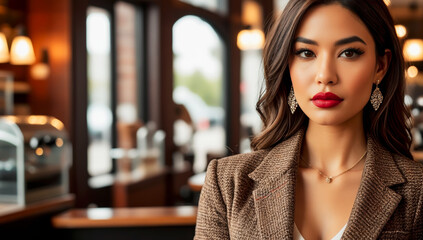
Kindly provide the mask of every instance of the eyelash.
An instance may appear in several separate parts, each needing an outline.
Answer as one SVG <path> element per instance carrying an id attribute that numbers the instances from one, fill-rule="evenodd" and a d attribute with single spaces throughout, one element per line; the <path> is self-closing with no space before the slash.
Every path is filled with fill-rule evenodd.
<path id="1" fill-rule="evenodd" d="M 343 50 L 340 55 L 341 55 L 346 52 L 350 51 L 354 53 L 355 54 L 357 55 L 355 56 L 360 56 L 365 53 L 364 52 L 364 51 L 358 48 L 349 48 L 344 50 Z"/>
<path id="2" fill-rule="evenodd" d="M 301 57 L 300 55 L 305 52 L 309 52 L 314 54 L 313 55 L 315 54 L 310 50 L 306 48 L 302 48 L 297 50 L 296 49 L 295 54 L 296 56 L 300 56 Z"/>
<path id="3" fill-rule="evenodd" d="M 352 52 L 357 55 L 356 56 L 360 56 L 365 53 L 364 52 L 364 51 L 358 48 L 348 48 L 344 50 L 343 50 L 339 56 L 340 56 L 346 52 Z M 294 54 L 301 57 L 300 55 L 305 52 L 309 52 L 313 54 L 314 56 L 314 53 L 310 50 L 306 48 L 303 48 L 296 50 Z M 350 58 L 354 58 L 355 56 L 352 57 L 348 57 Z M 308 57 L 304 57 L 302 58 L 306 58 Z"/>

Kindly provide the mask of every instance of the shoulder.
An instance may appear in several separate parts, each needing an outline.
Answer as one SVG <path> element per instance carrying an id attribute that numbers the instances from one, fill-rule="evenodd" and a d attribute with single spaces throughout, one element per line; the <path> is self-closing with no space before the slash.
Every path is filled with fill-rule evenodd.
<path id="1" fill-rule="evenodd" d="M 241 173 L 247 174 L 254 170 L 262 161 L 267 154 L 268 154 L 269 150 L 260 150 L 249 153 L 239 154 L 219 159 L 214 160 L 209 164 L 216 164 L 216 170 L 219 175 L 228 175 L 226 174 L 233 175 L 234 173 L 243 174 Z"/>
<path id="2" fill-rule="evenodd" d="M 393 154 L 393 157 L 398 167 L 405 178 L 407 183 L 412 184 L 417 184 L 418 187 L 421 187 L 423 184 L 423 164 L 403 156 L 398 154 Z"/>
<path id="3" fill-rule="evenodd" d="M 400 155 L 393 154 L 394 159 L 397 164 L 399 169 L 403 175 L 405 179 L 404 185 L 398 187 L 397 190 L 401 189 L 401 194 L 404 199 L 403 204 L 404 208 L 406 208 L 405 212 L 408 211 L 410 216 L 414 216 L 412 225 L 412 227 L 410 223 L 410 228 L 413 229 L 413 238 L 420 239 L 423 237 L 423 223 L 421 220 L 423 217 L 423 164 Z M 405 216 L 404 219 L 408 219 Z"/>
<path id="4" fill-rule="evenodd" d="M 226 185 L 241 181 L 244 179 L 249 179 L 248 174 L 252 172 L 261 164 L 263 160 L 266 156 L 270 150 L 259 150 L 249 153 L 239 154 L 219 159 L 212 160 L 209 165 L 207 171 L 207 175 L 215 175 L 215 178 L 220 186 L 221 184 L 224 190 Z"/>
<path id="5" fill-rule="evenodd" d="M 397 154 L 393 154 L 393 157 L 396 163 L 398 168 L 402 175 L 404 179 L 404 183 L 398 186 L 394 187 L 403 197 L 410 206 L 416 206 L 419 210 L 423 208 L 422 204 L 423 198 L 423 164 L 420 163 L 406 157 Z"/>
<path id="6" fill-rule="evenodd" d="M 218 188 L 226 202 L 232 202 L 231 198 L 238 194 L 243 194 L 252 190 L 254 184 L 248 175 L 256 169 L 267 155 L 270 150 L 261 150 L 248 153 L 235 155 L 219 159 L 212 160 L 208 166 L 206 177 L 206 184 L 214 184 Z"/>

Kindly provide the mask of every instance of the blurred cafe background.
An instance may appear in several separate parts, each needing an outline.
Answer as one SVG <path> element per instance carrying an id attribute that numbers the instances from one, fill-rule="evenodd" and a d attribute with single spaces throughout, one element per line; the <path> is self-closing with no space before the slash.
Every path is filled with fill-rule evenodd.
<path id="1" fill-rule="evenodd" d="M 0 238 L 25 236 L 37 239 L 193 239 L 197 206 L 207 166 L 212 159 L 250 151 L 250 140 L 262 127 L 254 106 L 262 89 L 263 73 L 261 55 L 266 34 L 271 23 L 289 0 L 0 0 Z M 414 124 L 413 133 L 413 153 L 417 161 L 423 158 L 423 0 L 385 0 L 395 20 L 397 33 L 403 47 L 406 63 L 407 94 L 404 100 L 411 110 Z"/>

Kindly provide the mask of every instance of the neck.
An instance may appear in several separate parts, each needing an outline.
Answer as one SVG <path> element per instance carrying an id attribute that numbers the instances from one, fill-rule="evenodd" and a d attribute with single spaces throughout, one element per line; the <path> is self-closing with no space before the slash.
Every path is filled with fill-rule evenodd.
<path id="1" fill-rule="evenodd" d="M 362 120 L 360 118 L 359 121 L 355 121 L 343 124 L 344 125 L 321 125 L 310 121 L 305 136 L 303 147 L 302 158 L 309 163 L 310 166 L 326 172 L 329 174 L 336 173 L 353 165 L 357 162 L 366 150 L 366 138 L 364 131 Z"/>

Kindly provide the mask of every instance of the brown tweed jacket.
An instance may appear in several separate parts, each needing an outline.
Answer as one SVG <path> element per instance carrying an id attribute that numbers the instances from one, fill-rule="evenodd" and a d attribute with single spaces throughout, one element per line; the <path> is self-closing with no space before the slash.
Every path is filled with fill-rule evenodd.
<path id="1" fill-rule="evenodd" d="M 289 139 L 268 150 L 262 150 L 251 153 L 238 155 L 218 160 L 213 160 L 208 167 L 206 180 L 201 195 L 199 205 L 195 239 L 293 239 L 295 185 L 298 165 L 297 160 L 299 156 L 304 133 L 301 131 Z M 368 153 L 366 159 L 361 182 L 346 229 L 341 239 L 423 239 L 423 165 L 396 154 L 391 153 L 369 138 L 368 143 Z"/>

